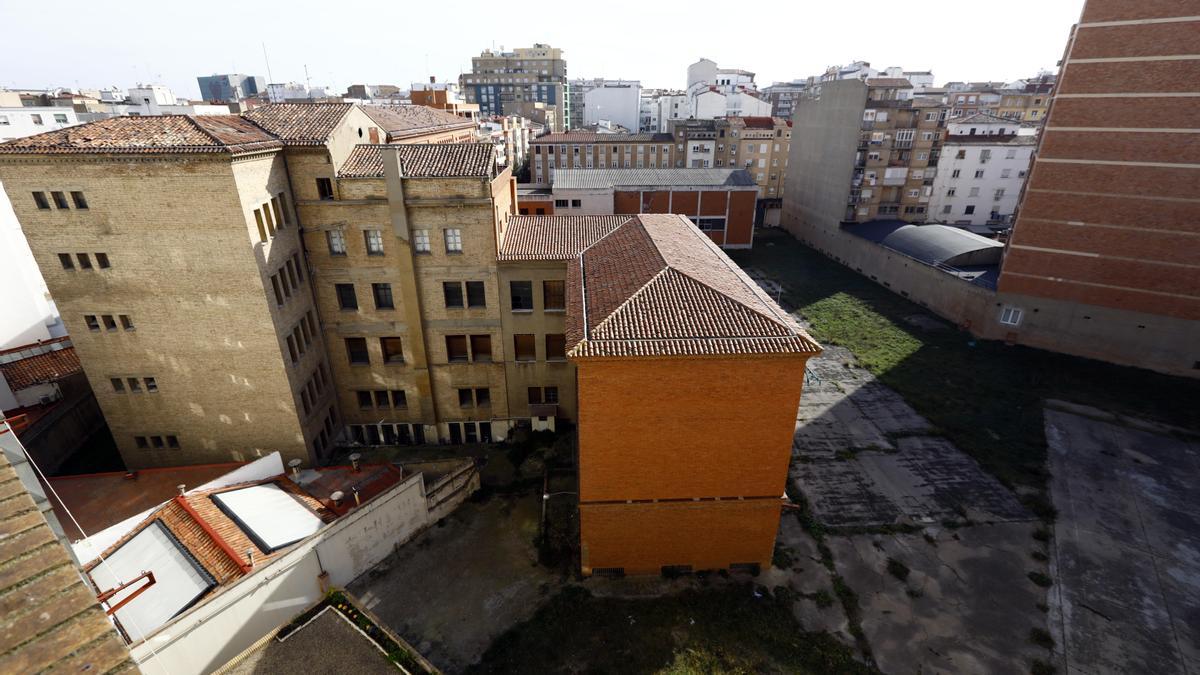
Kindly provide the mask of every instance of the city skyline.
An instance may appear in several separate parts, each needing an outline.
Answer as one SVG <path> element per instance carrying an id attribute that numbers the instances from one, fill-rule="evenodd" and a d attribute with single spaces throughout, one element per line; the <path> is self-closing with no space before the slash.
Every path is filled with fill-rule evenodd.
<path id="1" fill-rule="evenodd" d="M 852 18 L 834 7 L 778 12 L 771 23 L 750 25 L 727 40 L 693 47 L 675 40 L 643 40 L 636 50 L 614 51 L 614 31 L 626 29 L 636 6 L 619 4 L 601 16 L 585 16 L 587 28 L 569 29 L 571 18 L 554 22 L 526 15 L 500 15 L 487 22 L 455 24 L 452 31 L 422 29 L 439 23 L 435 8 L 411 11 L 394 49 L 386 39 L 371 42 L 363 38 L 364 16 L 382 12 L 379 4 L 363 1 L 340 5 L 336 14 L 316 4 L 303 4 L 283 15 L 255 6 L 216 5 L 212 12 L 239 17 L 243 26 L 275 26 L 273 31 L 231 31 L 204 35 L 201 49 L 186 48 L 191 41 L 186 35 L 163 30 L 162 15 L 140 0 L 118 15 L 107 13 L 98 6 L 81 4 L 73 9 L 77 21 L 56 28 L 56 38 L 91 54 L 85 61 L 53 49 L 48 54 L 32 30 L 12 35 L 0 47 L 4 62 L 25 64 L 21 75 L 12 70 L 0 76 L 0 88 L 126 88 L 140 82 L 166 84 L 180 97 L 199 98 L 196 76 L 224 73 L 260 74 L 270 82 L 308 82 L 341 93 L 350 83 L 394 84 L 403 88 L 434 75 L 440 81 L 456 81 L 459 74 L 470 70 L 470 58 L 486 48 L 514 48 L 540 42 L 564 49 L 571 79 L 596 77 L 638 79 L 644 87 L 682 88 L 687 66 L 703 56 L 724 66 L 755 71 L 759 86 L 819 74 L 827 67 L 864 59 L 879 69 L 891 66 L 933 71 L 938 84 L 956 80 L 1008 80 L 1032 76 L 1042 69 L 1054 70 L 1082 3 L 1037 3 L 1027 0 L 1011 3 L 1005 16 L 988 17 L 985 27 L 969 33 L 970 41 L 955 39 L 960 3 L 932 2 L 923 12 L 891 17 L 884 3 L 866 3 Z M 887 35 L 923 34 L 947 38 L 921 41 L 869 40 L 862 22 L 886 16 Z M 39 19 L 33 7 L 8 5 L 0 10 L 0 24 L 31 27 Z M 678 11 L 637 8 L 636 18 L 647 27 L 678 21 Z M 324 26 L 324 50 L 313 50 L 307 26 Z M 110 37 L 118 30 L 137 39 L 115 41 Z M 705 2 L 687 15 L 702 12 Z M 481 3 L 468 12 L 485 11 Z M 38 52 L 37 60 L 20 56 Z"/>

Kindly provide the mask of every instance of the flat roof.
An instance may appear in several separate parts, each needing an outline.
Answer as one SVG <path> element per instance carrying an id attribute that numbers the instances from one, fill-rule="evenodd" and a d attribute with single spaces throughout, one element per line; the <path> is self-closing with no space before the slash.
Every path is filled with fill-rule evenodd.
<path id="1" fill-rule="evenodd" d="M 561 169 L 554 172 L 553 189 L 571 189 L 633 187 L 697 187 L 758 188 L 752 177 L 745 169 L 725 168 L 632 168 L 628 169 Z"/>

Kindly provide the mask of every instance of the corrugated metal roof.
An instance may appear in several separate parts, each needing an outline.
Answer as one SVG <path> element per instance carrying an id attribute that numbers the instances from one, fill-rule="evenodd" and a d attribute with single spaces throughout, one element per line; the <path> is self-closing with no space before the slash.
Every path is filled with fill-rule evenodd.
<path id="1" fill-rule="evenodd" d="M 938 224 L 918 225 L 909 224 L 902 221 L 872 221 L 864 223 L 847 224 L 843 228 L 852 234 L 869 240 L 925 263 L 951 265 L 998 263 L 1004 244 L 961 229 Z"/>
<path id="2" fill-rule="evenodd" d="M 745 169 L 721 168 L 633 168 L 629 169 L 563 169 L 555 171 L 553 179 L 553 188 L 572 189 L 627 187 L 745 187 L 758 189 L 752 177 Z"/>

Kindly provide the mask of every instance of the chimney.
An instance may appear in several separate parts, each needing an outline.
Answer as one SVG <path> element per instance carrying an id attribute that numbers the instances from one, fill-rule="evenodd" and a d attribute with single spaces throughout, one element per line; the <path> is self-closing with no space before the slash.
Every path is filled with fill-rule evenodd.
<path id="1" fill-rule="evenodd" d="M 186 488 L 185 484 L 180 484 L 176 486 L 178 491 L 179 495 L 182 496 L 186 493 Z"/>
<path id="2" fill-rule="evenodd" d="M 300 474 L 300 467 L 302 463 L 302 459 L 296 458 L 289 461 L 288 466 L 292 469 L 293 478 L 298 481 Z"/>
<path id="3" fill-rule="evenodd" d="M 361 505 L 361 501 L 359 491 L 357 486 L 351 487 L 356 505 L 357 506 Z"/>
<path id="4" fill-rule="evenodd" d="M 339 507 L 344 497 L 344 493 L 341 491 L 336 491 L 329 495 L 334 507 Z"/>
<path id="5" fill-rule="evenodd" d="M 360 470 L 360 465 L 361 453 L 353 453 L 348 456 L 351 462 L 353 472 L 358 473 Z"/>

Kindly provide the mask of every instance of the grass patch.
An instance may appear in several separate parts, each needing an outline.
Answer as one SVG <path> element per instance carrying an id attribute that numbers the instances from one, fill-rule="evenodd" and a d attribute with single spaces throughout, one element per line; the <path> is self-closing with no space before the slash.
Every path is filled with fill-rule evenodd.
<path id="1" fill-rule="evenodd" d="M 824 609 L 832 606 L 834 601 L 833 597 L 826 589 L 821 589 L 812 594 L 811 598 L 818 608 Z"/>
<path id="2" fill-rule="evenodd" d="M 892 557 L 887 558 L 886 567 L 889 574 L 901 581 L 906 581 L 910 573 L 910 569 L 903 563 Z"/>
<path id="3" fill-rule="evenodd" d="M 569 587 L 543 605 L 531 619 L 500 636 L 468 673 L 546 673 L 569 672 L 610 673 L 727 673 L 787 672 L 796 673 L 868 673 L 872 671 L 854 659 L 851 650 L 826 633 L 805 632 L 791 612 L 791 597 L 753 596 L 753 586 L 746 584 L 687 591 L 677 596 L 647 599 L 598 598 L 582 587 Z"/>
<path id="4" fill-rule="evenodd" d="M 946 437 L 1009 487 L 1029 486 L 1044 494 L 1046 449 L 1042 411 L 1043 399 L 1056 398 L 1195 430 L 1200 429 L 1200 382 L 1035 349 L 979 340 L 956 329 L 930 330 L 913 325 L 905 319 L 914 315 L 934 316 L 928 311 L 800 243 L 780 229 L 759 229 L 753 250 L 728 252 L 741 266 L 757 268 L 785 286 L 784 303 L 810 321 L 814 337 L 825 343 L 847 346 L 859 362 L 944 433 Z M 1053 512 L 1044 498 L 1025 502 L 1040 517 L 1051 519 Z"/>

